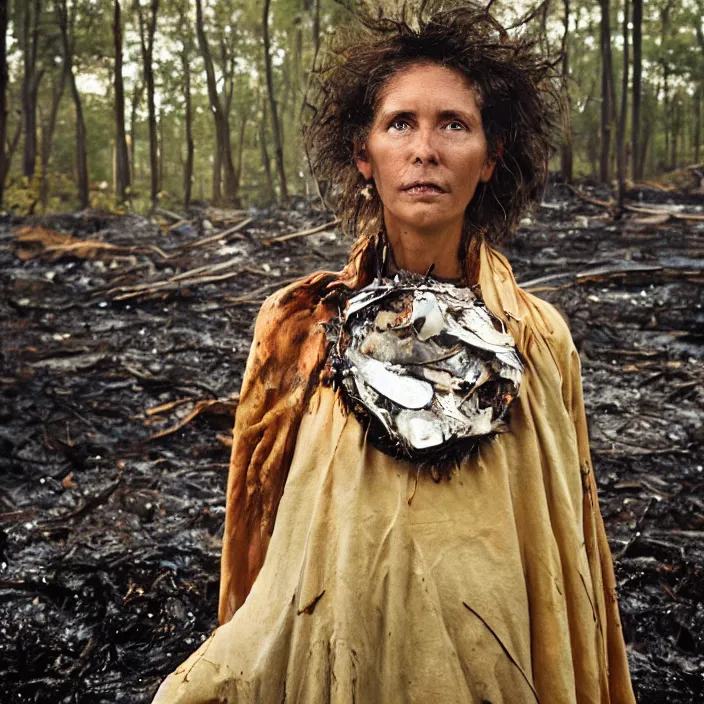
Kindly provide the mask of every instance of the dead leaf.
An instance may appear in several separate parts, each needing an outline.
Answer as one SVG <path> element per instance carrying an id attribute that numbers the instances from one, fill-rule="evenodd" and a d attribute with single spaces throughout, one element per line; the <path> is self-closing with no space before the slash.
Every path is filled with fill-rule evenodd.
<path id="1" fill-rule="evenodd" d="M 183 428 L 195 418 L 202 413 L 208 413 L 218 415 L 229 415 L 234 418 L 235 412 L 238 404 L 239 394 L 228 399 L 214 400 L 206 400 L 198 401 L 190 412 L 185 417 L 169 428 L 158 432 L 150 436 L 148 440 L 153 440 L 161 438 L 174 433 Z"/>
<path id="2" fill-rule="evenodd" d="M 73 489 L 77 488 L 77 484 L 73 480 L 74 473 L 71 472 L 63 478 L 61 484 L 64 489 Z"/>

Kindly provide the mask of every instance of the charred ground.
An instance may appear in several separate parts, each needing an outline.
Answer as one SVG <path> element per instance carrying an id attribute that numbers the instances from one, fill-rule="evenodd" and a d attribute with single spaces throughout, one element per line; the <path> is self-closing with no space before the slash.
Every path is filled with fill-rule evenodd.
<path id="1" fill-rule="evenodd" d="M 202 218 L 161 227 L 141 217 L 87 213 L 27 221 L 0 221 L 0 475 L 0 702 L 148 703 L 158 684 L 215 627 L 221 530 L 232 418 L 258 306 L 269 292 L 312 270 L 340 268 L 348 246 L 332 229 L 286 239 L 273 238 L 330 223 L 330 215 L 304 209 L 271 213 L 207 213 L 214 229 Z M 585 398 L 602 509 L 613 551 L 634 683 L 640 702 L 698 703 L 704 695 L 704 460 L 702 420 L 704 367 L 703 198 L 646 189 L 629 194 L 635 208 L 616 221 L 608 209 L 556 187 L 546 203 L 521 228 L 507 252 L 519 281 L 564 311 L 582 357 Z"/>

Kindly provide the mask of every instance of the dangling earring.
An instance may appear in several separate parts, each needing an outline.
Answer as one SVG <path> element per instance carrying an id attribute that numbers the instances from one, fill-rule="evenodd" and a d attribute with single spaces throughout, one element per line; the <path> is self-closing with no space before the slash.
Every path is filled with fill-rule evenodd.
<path id="1" fill-rule="evenodd" d="M 360 190 L 355 209 L 353 221 L 354 239 L 357 240 L 359 236 L 358 227 L 359 216 L 363 205 L 367 202 L 371 201 L 373 197 L 374 187 L 373 181 L 368 181 Z"/>
<path id="2" fill-rule="evenodd" d="M 373 181 L 368 181 L 365 186 L 361 189 L 360 194 L 364 199 L 368 201 L 372 199 L 374 194 L 374 185 Z"/>

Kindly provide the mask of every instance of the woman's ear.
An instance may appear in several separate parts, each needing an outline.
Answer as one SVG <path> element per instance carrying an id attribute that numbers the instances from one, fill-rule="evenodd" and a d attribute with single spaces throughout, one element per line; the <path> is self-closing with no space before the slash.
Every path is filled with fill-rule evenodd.
<path id="1" fill-rule="evenodd" d="M 490 159 L 492 160 L 487 159 L 482 170 L 480 177 L 480 182 L 486 183 L 490 180 L 493 175 L 496 165 L 496 159 Z"/>
<path id="2" fill-rule="evenodd" d="M 493 175 L 497 162 L 502 158 L 503 152 L 503 145 L 501 141 L 497 141 L 496 148 L 494 154 L 487 158 L 480 176 L 480 182 L 487 183 Z"/>
<path id="3" fill-rule="evenodd" d="M 366 145 L 367 144 L 355 139 L 354 146 L 354 157 L 355 165 L 366 181 L 372 180 L 373 170 Z"/>

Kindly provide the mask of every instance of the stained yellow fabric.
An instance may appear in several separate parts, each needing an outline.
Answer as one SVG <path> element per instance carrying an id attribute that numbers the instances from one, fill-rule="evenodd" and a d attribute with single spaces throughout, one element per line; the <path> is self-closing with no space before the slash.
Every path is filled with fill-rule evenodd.
<path id="1" fill-rule="evenodd" d="M 159 689 L 157 704 L 204 704 L 213 702 L 382 703 L 620 703 L 634 702 L 618 613 L 610 555 L 599 510 L 589 451 L 578 356 L 564 321 L 552 306 L 518 289 L 506 259 L 488 247 L 481 246 L 479 280 L 486 306 L 507 322 L 527 362 L 521 392 L 511 410 L 510 431 L 481 446 L 478 455 L 462 463 L 450 479 L 437 483 L 411 465 L 397 461 L 370 447 L 356 418 L 346 414 L 332 389 L 319 386 L 298 426 L 293 454 L 263 564 L 244 603 Z"/>

